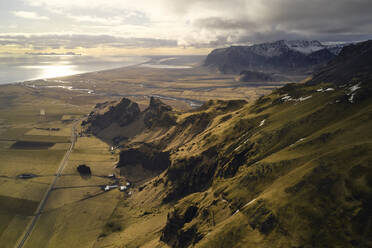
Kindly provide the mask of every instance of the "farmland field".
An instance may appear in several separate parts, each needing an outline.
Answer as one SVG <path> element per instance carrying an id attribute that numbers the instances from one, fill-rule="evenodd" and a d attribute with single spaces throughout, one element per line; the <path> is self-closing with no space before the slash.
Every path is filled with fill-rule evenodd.
<path id="1" fill-rule="evenodd" d="M 0 213 L 1 217 L 0 230 L 0 247 L 13 247 L 24 231 L 54 176 L 62 158 L 69 147 L 71 134 L 71 123 L 63 123 L 61 120 L 64 113 L 71 114 L 79 118 L 87 111 L 80 107 L 73 106 L 47 97 L 40 97 L 25 88 L 14 85 L 1 86 L 0 101 L 11 100 L 7 104 L 8 108 L 0 108 L 0 156 L 1 160 L 0 167 Z M 17 176 L 21 174 L 32 174 L 37 177 L 22 179 Z M 46 109 L 46 116 L 40 116 L 40 109 Z M 51 128 L 59 129 L 59 131 L 44 131 Z"/>

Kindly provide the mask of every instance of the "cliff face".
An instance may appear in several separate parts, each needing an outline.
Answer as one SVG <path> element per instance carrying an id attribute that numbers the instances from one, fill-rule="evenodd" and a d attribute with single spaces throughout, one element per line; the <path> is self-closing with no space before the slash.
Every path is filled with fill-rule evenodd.
<path id="1" fill-rule="evenodd" d="M 131 101 L 130 99 L 124 98 L 118 103 L 112 102 L 106 102 L 101 104 L 97 104 L 93 112 L 91 112 L 86 120 L 82 122 L 85 132 L 93 134 L 99 137 L 107 142 L 117 146 L 121 144 L 121 142 L 125 141 L 150 128 L 170 127 L 175 124 L 175 117 L 174 112 L 171 107 L 163 103 L 158 99 L 151 97 L 149 106 L 145 110 L 141 112 L 137 103 Z"/>
<path id="2" fill-rule="evenodd" d="M 150 127 L 157 126 L 170 126 L 175 124 L 175 120 L 173 116 L 170 114 L 172 110 L 173 109 L 169 106 L 165 104 L 158 99 L 151 96 L 149 106 L 144 112 L 144 121 L 146 126 L 150 128 Z"/>
<path id="3" fill-rule="evenodd" d="M 116 123 L 120 126 L 125 126 L 129 124 L 138 118 L 140 114 L 140 110 L 138 104 L 124 97 L 118 104 L 114 106 L 110 106 L 108 110 L 102 114 L 100 114 L 97 112 L 91 112 L 89 115 L 87 120 L 81 124 L 88 127 L 88 131 L 93 132 L 91 133 L 97 134 L 99 131 L 109 127 L 112 123 Z M 96 109 L 101 109 L 102 107 L 100 104 Z"/>

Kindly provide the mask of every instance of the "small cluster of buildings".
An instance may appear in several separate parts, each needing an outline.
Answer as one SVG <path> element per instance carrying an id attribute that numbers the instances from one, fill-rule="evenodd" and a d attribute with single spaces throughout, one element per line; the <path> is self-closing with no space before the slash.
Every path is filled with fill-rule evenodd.
<path id="1" fill-rule="evenodd" d="M 126 184 L 124 185 L 115 184 L 113 185 L 107 185 L 103 187 L 103 190 L 106 191 L 106 192 L 116 188 L 118 188 L 120 191 L 125 192 L 130 188 L 131 184 L 130 182 L 126 182 Z M 107 175 L 109 176 L 107 177 L 111 178 L 115 179 L 116 178 L 114 174 Z M 130 195 L 133 193 L 130 191 L 129 190 L 128 195 Z"/>

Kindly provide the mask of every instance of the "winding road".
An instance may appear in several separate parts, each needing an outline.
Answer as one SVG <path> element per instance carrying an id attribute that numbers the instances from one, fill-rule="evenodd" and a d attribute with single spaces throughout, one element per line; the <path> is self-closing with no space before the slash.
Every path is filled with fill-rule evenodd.
<path id="1" fill-rule="evenodd" d="M 43 211 L 50 194 L 54 187 L 56 183 L 58 178 L 60 177 L 65 166 L 74 147 L 77 138 L 76 133 L 76 126 L 79 122 L 80 121 L 76 121 L 71 128 L 71 144 L 69 148 L 66 152 L 63 158 L 60 163 L 54 178 L 52 182 L 49 186 L 38 206 L 32 219 L 27 226 L 24 232 L 20 238 L 17 242 L 15 247 L 18 248 L 22 248 L 31 234 L 40 216 Z"/>

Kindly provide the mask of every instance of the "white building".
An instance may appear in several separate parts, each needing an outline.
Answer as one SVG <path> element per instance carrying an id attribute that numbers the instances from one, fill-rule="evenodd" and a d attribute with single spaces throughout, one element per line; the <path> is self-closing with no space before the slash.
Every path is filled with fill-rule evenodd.
<path id="1" fill-rule="evenodd" d="M 118 185 L 107 185 L 104 187 L 104 191 L 109 191 L 110 190 L 118 187 Z"/>

